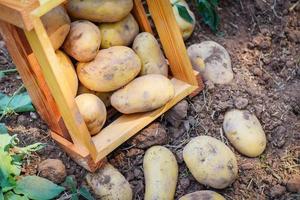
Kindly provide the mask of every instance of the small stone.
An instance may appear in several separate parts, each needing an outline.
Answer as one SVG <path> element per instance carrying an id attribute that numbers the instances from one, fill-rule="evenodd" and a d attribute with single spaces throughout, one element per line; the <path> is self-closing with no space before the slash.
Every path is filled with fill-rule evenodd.
<path id="1" fill-rule="evenodd" d="M 132 171 L 128 171 L 125 175 L 127 181 L 130 181 L 134 179 L 134 173 Z"/>
<path id="2" fill-rule="evenodd" d="M 270 48 L 272 43 L 271 42 L 271 38 L 266 36 L 267 37 L 264 37 L 260 35 L 257 36 L 253 38 L 253 42 L 255 46 L 262 50 L 266 50 Z"/>
<path id="3" fill-rule="evenodd" d="M 182 124 L 179 128 L 171 127 L 169 127 L 169 128 L 170 135 L 171 133 L 174 138 L 178 138 L 182 136 L 185 132 L 185 129 L 183 125 Z"/>
<path id="4" fill-rule="evenodd" d="M 270 195 L 272 198 L 280 197 L 281 196 L 286 192 L 286 188 L 278 184 L 279 185 L 276 185 L 271 188 Z"/>
<path id="5" fill-rule="evenodd" d="M 181 178 L 179 181 L 179 184 L 182 190 L 183 188 L 184 190 L 188 188 L 190 185 L 190 181 L 188 177 L 183 177 L 185 178 Z"/>
<path id="6" fill-rule="evenodd" d="M 26 117 L 27 116 L 21 115 L 19 115 L 17 120 L 18 124 L 20 124 L 24 126 L 27 126 L 28 125 L 28 121 Z"/>
<path id="7" fill-rule="evenodd" d="M 140 169 L 135 168 L 133 172 L 135 177 L 136 178 L 140 178 L 138 177 L 142 176 L 143 173 L 142 172 Z"/>
<path id="8" fill-rule="evenodd" d="M 254 169 L 255 165 L 254 167 L 253 163 L 249 162 L 247 163 L 245 163 L 241 165 L 241 169 L 244 170 L 250 170 Z"/>
<path id="9" fill-rule="evenodd" d="M 165 119 L 171 124 L 175 127 L 179 127 L 183 120 L 184 119 L 187 117 L 188 103 L 186 100 L 182 100 L 172 108 L 165 114 Z"/>
<path id="10" fill-rule="evenodd" d="M 146 149 L 152 146 L 157 145 L 162 145 L 167 144 L 169 140 L 168 135 L 165 129 L 160 123 L 157 122 L 150 125 L 144 129 L 138 134 L 130 141 L 129 140 L 129 144 L 133 145 L 137 148 Z"/>
<path id="11" fill-rule="evenodd" d="M 288 60 L 287 62 L 286 60 L 286 66 L 289 68 L 293 68 L 294 66 L 294 62 L 292 60 Z"/>
<path id="12" fill-rule="evenodd" d="M 263 75 L 263 71 L 259 68 L 254 68 L 253 70 L 253 74 L 259 77 L 261 77 Z"/>
<path id="13" fill-rule="evenodd" d="M 239 109 L 243 109 L 247 107 L 249 101 L 248 100 L 248 99 L 241 97 L 239 97 L 235 99 L 234 102 L 235 107 Z"/>
<path id="14" fill-rule="evenodd" d="M 66 175 L 66 171 L 65 166 L 61 160 L 57 159 L 47 159 L 40 163 L 38 167 L 39 175 L 40 176 L 50 180 L 51 181 L 58 184 L 63 182 L 65 180 L 67 173 Z"/>
<path id="15" fill-rule="evenodd" d="M 183 162 L 183 155 L 182 151 L 176 151 L 175 153 L 176 159 L 179 164 L 182 164 Z"/>
<path id="16" fill-rule="evenodd" d="M 33 112 L 30 112 L 30 117 L 33 119 L 38 119 L 38 117 L 37 113 Z"/>
<path id="17" fill-rule="evenodd" d="M 294 176 L 290 178 L 287 182 L 287 190 L 290 192 L 300 192 L 300 175 L 294 175 Z"/>

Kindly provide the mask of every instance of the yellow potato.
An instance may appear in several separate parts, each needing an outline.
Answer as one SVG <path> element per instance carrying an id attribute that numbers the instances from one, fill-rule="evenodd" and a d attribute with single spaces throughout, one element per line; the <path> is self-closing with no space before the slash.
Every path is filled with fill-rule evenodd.
<path id="1" fill-rule="evenodd" d="M 86 87 L 91 90 L 101 92 L 108 92 L 116 90 L 125 85 L 136 77 L 139 73 L 141 69 L 141 62 L 139 58 L 132 49 L 122 46 L 116 46 L 107 49 L 101 50 L 93 61 L 88 63 L 79 63 L 77 66 L 77 72 L 80 82 Z"/>
<path id="2" fill-rule="evenodd" d="M 86 179 L 86 180 L 88 184 L 93 190 L 97 198 L 97 199 L 106 200 L 131 200 L 133 199 L 133 195 L 131 187 L 127 180 L 125 178 L 118 170 L 108 163 L 102 167 L 95 173 L 91 174 L 91 173 L 87 174 Z"/>
<path id="3" fill-rule="evenodd" d="M 144 157 L 143 164 L 145 180 L 145 195 L 144 200 L 173 200 L 176 188 L 178 176 L 178 165 L 175 157 L 172 152 L 168 149 L 162 146 L 154 146 L 147 150 Z"/>
<path id="4" fill-rule="evenodd" d="M 88 21 L 87 21 L 79 20 L 81 21 L 76 21 L 71 23 L 71 28 L 69 33 L 63 45 L 63 48 L 66 53 L 80 62 L 88 62 L 94 59 L 98 53 L 101 42 L 101 34 L 97 26 L 92 23 Z"/>
<path id="5" fill-rule="evenodd" d="M 217 43 L 212 41 L 205 41 L 198 44 L 191 45 L 188 49 L 188 54 L 190 58 L 193 68 L 201 73 L 205 80 L 209 80 L 217 84 L 226 84 L 232 81 L 233 77 L 233 73 L 232 69 L 230 56 L 224 47 Z"/>
<path id="6" fill-rule="evenodd" d="M 78 95 L 88 93 L 93 94 L 100 98 L 105 105 L 107 107 L 111 105 L 110 102 L 110 98 L 112 94 L 112 92 L 98 92 L 90 90 L 83 85 L 81 84 L 79 84 L 77 95 L 78 93 Z"/>
<path id="7" fill-rule="evenodd" d="M 188 194 L 185 195 L 178 199 L 181 200 L 227 200 L 224 197 L 216 192 L 207 190 L 202 190 L 204 191 L 199 191 Z"/>
<path id="8" fill-rule="evenodd" d="M 224 133 L 225 131 L 226 136 L 234 147 L 241 153 L 249 157 L 256 157 L 260 155 L 265 149 L 267 141 L 264 131 L 257 117 L 246 110 L 241 110 L 233 109 L 225 114 L 223 125 Z"/>
<path id="9" fill-rule="evenodd" d="M 70 87 L 73 97 L 75 97 L 77 93 L 78 87 L 78 80 L 76 72 L 74 67 L 73 64 L 68 56 L 63 52 L 59 50 L 57 50 L 56 53 L 57 59 L 58 57 L 59 66 L 58 66 L 62 71 L 62 76 L 63 74 Z"/>
<path id="10" fill-rule="evenodd" d="M 105 105 L 104 104 L 96 95 L 90 94 L 81 94 L 75 98 L 78 108 L 84 120 L 91 135 L 95 135 L 98 134 L 105 123 L 107 114 Z"/>
<path id="11" fill-rule="evenodd" d="M 234 154 L 225 144 L 218 140 L 212 137 L 208 136 L 199 136 L 192 139 L 184 148 L 183 153 L 183 157 L 186 164 L 188 168 L 197 181 L 202 184 L 218 189 L 222 189 L 232 184 L 237 177 L 238 173 L 238 170 L 236 158 Z"/>
<path id="12" fill-rule="evenodd" d="M 143 33 L 138 34 L 133 43 L 133 49 L 141 59 L 142 63 L 141 75 L 152 74 L 161 74 L 167 77 L 168 75 L 168 65 L 163 53 L 157 41 L 153 35 L 147 32 L 143 32 Z"/>
<path id="13" fill-rule="evenodd" d="M 194 13 L 191 11 L 188 5 L 185 0 L 170 0 L 173 5 L 172 8 L 173 8 L 173 12 L 175 16 L 175 18 L 182 34 L 184 40 L 187 40 L 192 34 L 195 27 L 196 22 Z M 193 22 L 191 23 L 187 21 L 183 18 L 181 17 L 179 13 L 178 8 L 176 5 L 182 6 L 186 8 L 190 16 L 193 20 Z M 175 2 L 175 6 L 174 4 Z"/>
<path id="14" fill-rule="evenodd" d="M 101 32 L 102 36 L 101 48 L 105 49 L 114 46 L 127 46 L 131 45 L 134 39 L 139 32 L 139 27 L 136 21 L 133 16 L 130 13 L 129 15 L 120 21 L 113 23 L 106 23 L 100 24 L 99 28 Z"/>
<path id="15" fill-rule="evenodd" d="M 148 74 L 150 75 L 145 75 L 137 78 L 131 82 L 123 88 L 114 92 L 111 98 L 111 105 L 120 112 L 126 114 L 151 111 L 161 107 L 164 105 L 174 97 L 174 87 L 172 83 L 169 79 L 162 75 L 158 74 Z"/>
<path id="16" fill-rule="evenodd" d="M 67 6 L 66 6 L 69 14 L 73 17 L 79 19 L 84 19 L 92 21 L 101 23 L 106 22 L 115 22 L 119 21 L 125 17 L 129 14 L 133 7 L 133 1 L 131 0 L 76 0 L 68 0 L 67 2 Z"/>
<path id="17" fill-rule="evenodd" d="M 71 23 L 70 19 L 63 6 L 57 6 L 41 17 L 41 20 L 44 26 L 52 44 L 53 48 L 56 50 L 60 48 L 67 36 L 69 32 Z"/>

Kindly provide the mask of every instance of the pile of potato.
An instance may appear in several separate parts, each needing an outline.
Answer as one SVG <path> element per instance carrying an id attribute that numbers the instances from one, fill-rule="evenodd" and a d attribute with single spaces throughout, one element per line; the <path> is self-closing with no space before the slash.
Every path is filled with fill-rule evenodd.
<path id="1" fill-rule="evenodd" d="M 87 1 L 77 0 L 69 0 L 64 4 L 53 9 L 42 17 L 42 21 L 55 51 L 59 62 L 57 70 L 61 72 L 59 78 L 64 80 L 68 85 L 72 95 L 75 99 L 79 109 L 86 123 L 91 135 L 96 135 L 104 125 L 106 120 L 106 106 L 112 106 L 121 113 L 128 114 L 151 111 L 164 105 L 175 96 L 174 86 L 168 78 L 168 63 L 155 37 L 149 33 L 145 32 L 140 33 L 139 26 L 133 15 L 130 13 L 133 7 L 133 0 L 91 0 Z"/>

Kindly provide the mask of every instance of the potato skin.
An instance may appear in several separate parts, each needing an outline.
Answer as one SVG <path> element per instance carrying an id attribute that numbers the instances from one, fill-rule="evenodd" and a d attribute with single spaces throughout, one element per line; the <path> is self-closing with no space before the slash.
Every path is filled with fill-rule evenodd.
<path id="1" fill-rule="evenodd" d="M 110 98 L 112 94 L 112 92 L 98 92 L 90 90 L 83 85 L 81 84 L 79 84 L 78 89 L 77 95 L 78 93 L 78 95 L 87 93 L 96 95 L 96 96 L 100 98 L 105 105 L 107 107 L 111 105 L 110 102 Z"/>
<path id="2" fill-rule="evenodd" d="M 116 22 L 121 20 L 129 14 L 133 7 L 133 1 L 131 0 L 76 0 L 68 0 L 66 5 L 68 13 L 73 17 L 79 19 L 83 19 L 101 23 L 106 22 Z"/>
<path id="3" fill-rule="evenodd" d="M 185 195 L 178 199 L 181 200 L 227 200 L 224 197 L 216 192 L 208 190 L 202 190 L 204 191 L 199 191 L 188 194 Z"/>
<path id="4" fill-rule="evenodd" d="M 131 45 L 134 39 L 139 32 L 139 27 L 136 21 L 133 16 L 130 13 L 129 15 L 120 21 L 113 23 L 106 23 L 100 24 L 99 28 L 101 32 L 102 35 L 101 48 L 104 49 L 114 46 L 127 46 Z"/>
<path id="5" fill-rule="evenodd" d="M 256 157 L 260 155 L 265 149 L 267 141 L 264 131 L 257 117 L 246 110 L 240 110 L 234 109 L 227 112 L 224 117 L 223 128 L 226 136 L 234 147 L 241 153 L 249 157 Z"/>
<path id="6" fill-rule="evenodd" d="M 73 96 L 74 97 L 76 96 L 78 88 L 78 78 L 73 64 L 68 56 L 63 52 L 59 50 L 57 50 L 56 53 L 57 59 L 58 57 L 59 66 L 62 71 L 62 73 L 65 77 L 65 78 L 69 85 Z"/>
<path id="7" fill-rule="evenodd" d="M 97 26 L 94 24 L 88 21 L 80 20 L 81 21 L 76 21 L 71 23 L 71 28 L 69 33 L 63 45 L 63 48 L 66 53 L 75 59 L 80 62 L 88 62 L 94 59 L 98 53 L 101 42 L 101 34 Z"/>
<path id="8" fill-rule="evenodd" d="M 105 105 L 104 104 L 96 95 L 90 94 L 81 94 L 75 98 L 76 103 L 80 112 L 83 117 L 84 120 L 91 135 L 95 135 L 98 134 L 105 123 L 107 114 Z"/>
<path id="9" fill-rule="evenodd" d="M 52 44 L 53 48 L 56 50 L 60 48 L 61 47 L 69 32 L 71 22 L 69 17 L 63 6 L 57 6 L 41 17 L 41 20 L 44 26 Z"/>
<path id="10" fill-rule="evenodd" d="M 174 97 L 174 87 L 172 83 L 169 79 L 162 75 L 158 74 L 148 74 L 150 75 L 145 75 L 137 78 L 128 84 L 123 88 L 116 91 L 111 97 L 111 105 L 120 112 L 126 114 L 130 114 L 134 113 L 151 111 L 163 106 L 170 100 Z"/>
<path id="11" fill-rule="evenodd" d="M 137 35 L 133 43 L 133 49 L 137 54 L 140 58 L 142 62 L 142 67 L 140 75 L 153 74 L 161 74 L 167 77 L 168 75 L 168 65 L 163 53 L 157 41 L 153 35 L 147 32 L 144 32 Z"/>
<path id="12" fill-rule="evenodd" d="M 96 199 L 107 200 L 118 200 L 116 199 L 125 200 L 131 200 L 133 199 L 133 195 L 132 190 L 130 185 L 123 175 L 115 168 L 110 164 L 108 162 L 95 173 L 93 174 L 87 174 L 86 179 L 86 180 L 88 184 L 93 190 L 97 196 L 98 198 Z"/>
<path id="13" fill-rule="evenodd" d="M 107 49 L 101 50 L 93 61 L 88 63 L 81 63 L 77 64 L 77 72 L 80 82 L 86 87 L 91 90 L 99 92 L 108 92 L 116 90 L 125 85 L 136 77 L 139 73 L 141 69 L 141 62 L 139 58 L 132 49 L 122 46 L 116 46 Z"/>
<path id="14" fill-rule="evenodd" d="M 205 80 L 209 80 L 217 84 L 226 84 L 232 81 L 233 77 L 233 73 L 231 65 L 231 61 L 230 56 L 224 47 L 217 43 L 212 41 L 205 41 L 198 44 L 194 44 L 188 47 L 188 54 L 194 69 L 200 72 L 203 76 Z"/>
<path id="15" fill-rule="evenodd" d="M 188 168 L 197 181 L 202 184 L 218 189 L 222 189 L 228 186 L 233 183 L 237 176 L 238 170 L 236 158 L 234 154 L 225 144 L 218 140 L 212 137 L 208 136 L 199 136 L 192 139 L 184 148 L 183 153 L 183 157 L 186 164 Z"/>
<path id="16" fill-rule="evenodd" d="M 178 165 L 175 157 L 172 152 L 168 149 L 162 146 L 154 146 L 147 150 L 144 157 L 143 164 L 145 179 L 145 195 L 144 200 L 173 200 L 176 188 L 178 176 Z"/>

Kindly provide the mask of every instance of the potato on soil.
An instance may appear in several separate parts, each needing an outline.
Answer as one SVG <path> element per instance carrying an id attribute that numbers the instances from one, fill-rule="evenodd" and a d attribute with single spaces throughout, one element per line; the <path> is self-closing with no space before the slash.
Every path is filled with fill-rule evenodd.
<path id="1" fill-rule="evenodd" d="M 81 114 L 84 120 L 91 135 L 95 135 L 98 134 L 105 123 L 107 114 L 106 108 L 104 104 L 96 95 L 90 94 L 81 94 L 75 98 L 76 103 Z"/>
<path id="2" fill-rule="evenodd" d="M 185 195 L 178 199 L 181 200 L 227 200 L 224 197 L 216 192 L 208 190 L 202 190 L 204 191 L 199 191 L 188 194 Z"/>
<path id="3" fill-rule="evenodd" d="M 111 98 L 111 105 L 120 112 L 126 114 L 151 111 L 161 107 L 173 98 L 175 93 L 173 84 L 169 79 L 162 75 L 158 74 L 148 74 L 150 75 L 145 75 L 137 78 L 128 84 L 123 88 L 114 92 Z"/>
<path id="4" fill-rule="evenodd" d="M 225 48 L 219 44 L 215 42 L 211 41 L 205 41 L 201 43 L 191 45 L 188 49 L 188 54 L 192 63 L 194 69 L 201 73 L 205 80 L 211 81 L 216 84 L 225 84 L 231 82 L 233 78 L 233 73 L 231 65 L 231 60 L 229 55 Z"/>
<path id="5" fill-rule="evenodd" d="M 134 39 L 139 32 L 139 28 L 138 24 L 134 18 L 130 13 L 129 15 L 120 21 L 113 23 L 106 23 L 100 24 L 99 28 L 101 32 L 102 37 L 101 48 L 105 49 L 114 46 L 127 46 L 131 45 Z"/>
<path id="6" fill-rule="evenodd" d="M 68 56 L 63 52 L 59 50 L 57 50 L 56 53 L 56 55 L 58 59 L 59 65 L 58 67 L 62 70 L 62 74 L 60 75 L 63 75 L 70 87 L 73 97 L 75 97 L 77 93 L 78 87 L 78 78 L 73 64 Z"/>
<path id="7" fill-rule="evenodd" d="M 94 91 L 101 92 L 108 92 L 116 90 L 125 85 L 135 78 L 139 73 L 141 69 L 141 62 L 139 58 L 131 48 L 123 46 L 116 46 L 106 49 L 100 50 L 100 51 L 94 60 L 88 63 L 79 63 L 77 66 L 77 72 L 80 82 L 87 88 Z"/>
<path id="8" fill-rule="evenodd" d="M 144 174 L 145 178 L 145 200 L 173 200 L 176 188 L 178 176 L 178 165 L 175 157 L 172 152 L 168 149 L 162 146 L 154 146 L 146 151 L 143 161 Z"/>
<path id="9" fill-rule="evenodd" d="M 236 158 L 234 154 L 225 144 L 218 140 L 212 137 L 208 136 L 199 136 L 192 139 L 184 148 L 183 153 L 183 157 L 186 164 L 188 168 L 197 181 L 202 184 L 218 189 L 222 189 L 232 184 L 237 177 L 238 173 L 238 170 Z"/>
<path id="10" fill-rule="evenodd" d="M 66 53 L 75 59 L 80 62 L 88 62 L 94 59 L 98 53 L 101 42 L 101 34 L 97 26 L 91 22 L 87 21 L 79 20 L 81 21 L 76 21 L 71 23 L 71 28 L 69 33 L 63 45 L 63 48 Z"/>
<path id="11" fill-rule="evenodd" d="M 260 155 L 265 149 L 267 143 L 265 134 L 263 129 L 257 117 L 246 110 L 241 110 L 233 109 L 225 114 L 223 125 L 224 132 L 231 143 L 240 153 L 245 155 L 249 157 L 256 157 Z"/>
<path id="12" fill-rule="evenodd" d="M 77 95 L 78 93 L 78 95 L 87 93 L 96 95 L 96 96 L 100 98 L 105 105 L 107 107 L 111 105 L 110 102 L 110 98 L 112 94 L 112 92 L 98 92 L 90 90 L 83 85 L 81 84 L 79 84 Z"/>
<path id="13" fill-rule="evenodd" d="M 116 22 L 121 20 L 129 14 L 133 7 L 133 1 L 131 0 L 84 0 L 86 1 L 80 0 L 68 0 L 66 5 L 68 13 L 74 18 L 81 19 L 89 20 L 95 22 L 103 23 L 104 22 Z"/>
<path id="14" fill-rule="evenodd" d="M 161 74 L 165 76 L 168 76 L 168 65 L 163 53 L 157 41 L 153 35 L 147 32 L 143 32 L 136 36 L 136 37 L 133 43 L 133 49 L 141 59 L 142 63 L 141 75 L 152 74 Z"/>
<path id="15" fill-rule="evenodd" d="M 131 200 L 133 199 L 133 195 L 132 190 L 130 185 L 123 175 L 115 168 L 110 164 L 108 163 L 102 167 L 95 173 L 91 173 L 87 174 L 86 179 L 86 180 L 88 184 L 96 195 L 97 199 L 106 200 Z"/>
<path id="16" fill-rule="evenodd" d="M 63 6 L 57 6 L 47 13 L 41 17 L 41 20 L 44 26 L 52 44 L 53 48 L 56 50 L 60 48 L 67 36 L 69 32 L 71 23 L 70 19 Z"/>
<path id="17" fill-rule="evenodd" d="M 181 32 L 184 40 L 188 39 L 192 34 L 195 27 L 196 21 L 194 13 L 191 11 L 188 5 L 185 0 L 171 0 L 169 1 L 173 4 L 176 3 L 176 4 L 172 6 L 174 15 Z M 180 16 L 178 8 L 179 7 L 175 5 L 177 5 L 185 7 L 189 14 L 192 19 L 192 23 L 187 21 L 183 18 Z"/>

